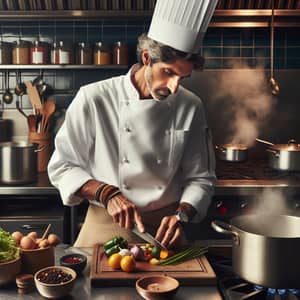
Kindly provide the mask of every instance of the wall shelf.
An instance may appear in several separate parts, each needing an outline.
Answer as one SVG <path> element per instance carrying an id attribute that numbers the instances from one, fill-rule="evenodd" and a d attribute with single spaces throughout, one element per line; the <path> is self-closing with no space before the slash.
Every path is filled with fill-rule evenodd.
<path id="1" fill-rule="evenodd" d="M 0 65 L 0 71 L 15 70 L 41 70 L 39 69 L 48 70 L 123 70 L 128 69 L 128 65 L 55 65 L 49 64 L 51 65 Z"/>

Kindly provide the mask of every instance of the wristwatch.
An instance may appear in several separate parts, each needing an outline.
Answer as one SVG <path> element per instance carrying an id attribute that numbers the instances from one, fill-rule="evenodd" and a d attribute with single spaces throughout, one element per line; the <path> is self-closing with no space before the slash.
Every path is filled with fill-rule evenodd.
<path id="1" fill-rule="evenodd" d="M 187 223 L 189 222 L 189 218 L 187 214 L 182 211 L 177 211 L 176 216 L 177 220 L 181 223 Z"/>

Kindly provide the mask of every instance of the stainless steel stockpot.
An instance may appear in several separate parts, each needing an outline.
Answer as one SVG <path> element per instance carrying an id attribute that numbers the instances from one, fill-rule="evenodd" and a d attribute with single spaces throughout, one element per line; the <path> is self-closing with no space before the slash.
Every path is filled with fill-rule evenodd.
<path id="1" fill-rule="evenodd" d="M 233 240 L 232 255 L 233 270 L 239 276 L 248 281 L 265 287 L 276 288 L 300 288 L 299 272 L 300 268 L 300 217 L 284 215 L 268 215 L 259 214 L 255 215 L 245 215 L 233 218 L 229 224 L 219 221 L 212 221 L 212 227 L 218 232 L 231 235 Z"/>
<path id="2" fill-rule="evenodd" d="M 37 152 L 40 151 L 37 144 L 26 142 L 28 141 L 23 141 L 19 142 L 10 142 L 0 143 L 0 182 L 6 184 L 21 184 L 30 183 L 36 181 L 37 177 Z"/>
<path id="3" fill-rule="evenodd" d="M 215 146 L 216 152 L 216 156 L 221 160 L 233 162 L 241 162 L 246 160 L 247 159 L 248 151 L 248 147 L 242 144 L 222 144 L 224 145 L 219 145 Z"/>

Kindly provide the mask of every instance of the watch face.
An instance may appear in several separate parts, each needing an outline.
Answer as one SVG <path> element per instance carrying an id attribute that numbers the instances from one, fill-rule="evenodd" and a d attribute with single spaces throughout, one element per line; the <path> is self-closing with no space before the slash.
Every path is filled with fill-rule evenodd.
<path id="1" fill-rule="evenodd" d="M 187 223 L 189 220 L 188 216 L 184 213 L 182 212 L 178 212 L 177 217 L 178 215 L 178 220 L 181 222 Z"/>

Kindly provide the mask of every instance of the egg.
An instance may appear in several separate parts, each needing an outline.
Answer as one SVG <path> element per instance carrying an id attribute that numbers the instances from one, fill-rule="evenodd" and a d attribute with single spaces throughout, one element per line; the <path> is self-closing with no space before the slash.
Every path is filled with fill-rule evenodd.
<path id="1" fill-rule="evenodd" d="M 49 243 L 51 246 L 55 246 L 59 244 L 61 242 L 59 237 L 55 234 L 49 234 L 48 239 Z"/>
<path id="2" fill-rule="evenodd" d="M 27 250 L 34 249 L 36 246 L 36 244 L 34 240 L 29 236 L 25 236 L 21 239 L 20 243 L 20 247 L 23 249 Z"/>
<path id="3" fill-rule="evenodd" d="M 23 237 L 23 234 L 21 232 L 17 231 L 16 231 L 12 233 L 12 236 L 15 241 L 17 245 L 20 245 L 20 242 Z"/>
<path id="4" fill-rule="evenodd" d="M 38 233 L 34 231 L 29 233 L 28 232 L 27 236 L 30 237 L 35 241 L 38 237 Z"/>
<path id="5" fill-rule="evenodd" d="M 48 239 L 44 239 L 40 241 L 38 245 L 39 248 L 45 248 L 49 247 L 50 244 L 49 243 Z"/>

